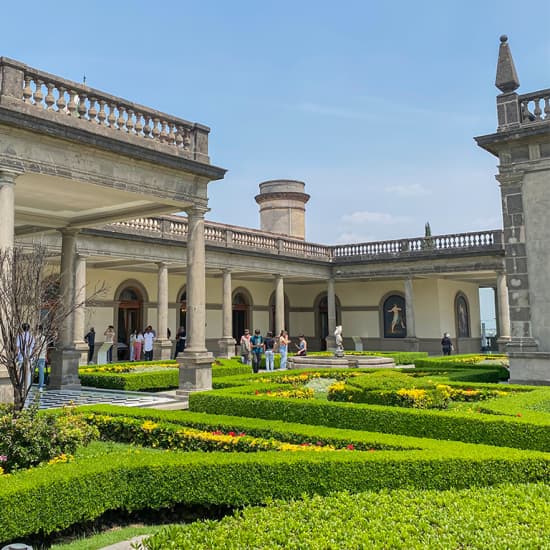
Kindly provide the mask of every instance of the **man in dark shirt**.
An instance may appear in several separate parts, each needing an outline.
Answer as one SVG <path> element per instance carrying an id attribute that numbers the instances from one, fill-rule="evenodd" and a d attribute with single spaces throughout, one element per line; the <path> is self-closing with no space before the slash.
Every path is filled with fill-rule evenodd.
<path id="1" fill-rule="evenodd" d="M 91 327 L 89 331 L 85 336 L 84 339 L 85 341 L 88 345 L 88 364 L 90 364 L 92 360 L 94 355 L 95 339 L 95 331 L 94 327 Z"/>
<path id="2" fill-rule="evenodd" d="M 272 332 L 268 332 L 264 341 L 266 364 L 266 371 L 274 371 L 274 349 L 275 341 Z"/>
<path id="3" fill-rule="evenodd" d="M 263 338 L 260 334 L 260 330 L 256 329 L 253 336 L 251 337 L 250 341 L 252 348 L 252 360 L 253 372 L 256 373 L 259 371 L 262 355 L 264 348 Z"/>

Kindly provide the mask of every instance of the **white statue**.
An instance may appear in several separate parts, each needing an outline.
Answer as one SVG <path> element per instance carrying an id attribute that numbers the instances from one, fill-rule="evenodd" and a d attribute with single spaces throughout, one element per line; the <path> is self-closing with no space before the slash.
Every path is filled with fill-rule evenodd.
<path id="1" fill-rule="evenodd" d="M 339 351 L 343 351 L 343 343 L 342 330 L 342 326 L 338 325 L 335 330 L 334 333 L 335 338 L 336 348 Z"/>

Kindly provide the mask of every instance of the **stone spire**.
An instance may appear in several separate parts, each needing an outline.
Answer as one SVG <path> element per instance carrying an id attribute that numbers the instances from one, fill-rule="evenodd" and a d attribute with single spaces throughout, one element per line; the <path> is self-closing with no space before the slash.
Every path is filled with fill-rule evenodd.
<path id="1" fill-rule="evenodd" d="M 505 34 L 500 37 L 501 43 L 499 49 L 495 86 L 504 93 L 509 93 L 515 91 L 520 85 L 510 48 L 507 42 L 508 38 Z"/>

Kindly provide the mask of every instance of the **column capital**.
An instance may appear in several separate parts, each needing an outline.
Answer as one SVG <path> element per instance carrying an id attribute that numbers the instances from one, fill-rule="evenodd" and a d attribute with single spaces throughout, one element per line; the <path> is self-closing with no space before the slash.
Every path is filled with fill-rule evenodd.
<path id="1" fill-rule="evenodd" d="M 15 185 L 17 177 L 22 174 L 22 171 L 11 169 L 7 169 L 0 167 L 0 187 L 7 185 Z"/>
<path id="2" fill-rule="evenodd" d="M 184 210 L 189 218 L 193 217 L 198 218 L 204 218 L 205 214 L 211 210 L 207 206 L 199 205 L 192 205 L 187 208 L 184 209 Z"/>
<path id="3" fill-rule="evenodd" d="M 232 270 L 229 268 L 222 268 L 222 270 L 221 270 L 223 274 L 232 274 Z"/>
<path id="4" fill-rule="evenodd" d="M 79 232 L 80 234 L 80 230 L 79 228 L 67 227 L 63 227 L 56 230 L 64 237 L 67 236 L 67 237 L 76 236 Z"/>
<path id="5" fill-rule="evenodd" d="M 158 261 L 160 262 L 155 262 L 158 268 L 160 269 L 164 268 L 168 268 L 171 264 L 170 262 L 162 261 Z"/>

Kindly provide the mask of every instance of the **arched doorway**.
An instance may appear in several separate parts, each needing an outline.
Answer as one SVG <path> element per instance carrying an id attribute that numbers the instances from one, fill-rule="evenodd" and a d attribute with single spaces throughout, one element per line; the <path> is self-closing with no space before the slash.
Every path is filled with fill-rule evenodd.
<path id="1" fill-rule="evenodd" d="M 316 336 L 318 340 L 319 349 L 324 352 L 327 348 L 326 339 L 329 334 L 328 301 L 327 292 L 321 294 L 316 298 L 314 306 L 316 321 Z M 341 312 L 340 303 L 338 297 L 335 297 L 336 315 L 336 325 L 341 325 Z"/>
<path id="2" fill-rule="evenodd" d="M 116 332 L 117 336 L 118 350 L 118 359 L 125 359 L 129 357 L 128 350 L 130 333 L 136 330 L 143 330 L 143 295 L 140 289 L 136 286 L 132 285 L 128 285 L 121 290 L 118 296 L 118 311 Z"/>
<path id="3" fill-rule="evenodd" d="M 250 323 L 251 321 L 250 315 L 251 301 L 247 293 L 243 290 L 236 290 L 233 296 L 232 305 L 232 336 L 238 343 L 246 328 L 251 329 Z"/>

